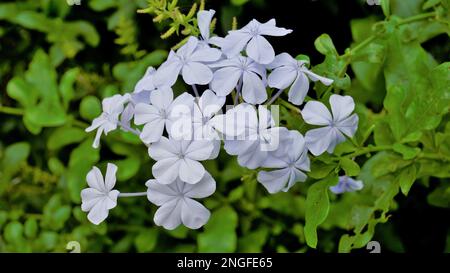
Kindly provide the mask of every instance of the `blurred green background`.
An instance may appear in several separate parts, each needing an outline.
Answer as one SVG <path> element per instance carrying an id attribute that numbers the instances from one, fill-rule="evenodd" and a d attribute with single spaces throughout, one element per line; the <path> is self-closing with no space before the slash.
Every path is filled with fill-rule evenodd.
<path id="1" fill-rule="evenodd" d="M 319 245 L 317 251 L 306 247 L 304 235 L 305 201 L 306 187 L 296 186 L 288 193 L 269 195 L 255 180 L 256 173 L 239 167 L 234 159 L 222 153 L 218 160 L 206 162 L 207 167 L 218 182 L 217 192 L 203 203 L 214 212 L 209 222 L 202 230 L 192 231 L 182 227 L 170 232 L 155 226 L 152 220 L 156 207 L 143 198 L 123 198 L 105 222 L 98 226 L 89 223 L 80 208 L 80 190 L 86 186 L 85 176 L 94 164 L 104 169 L 106 162 L 114 162 L 119 166 L 117 187 L 124 192 L 143 191 L 145 181 L 151 177 L 151 163 L 146 150 L 135 136 L 117 131 L 103 139 L 101 150 L 91 148 L 93 136 L 83 131 L 101 111 L 101 100 L 114 94 L 131 91 L 148 66 L 156 66 L 165 60 L 169 49 L 183 38 L 175 35 L 164 41 L 159 37 L 167 28 L 165 24 L 154 24 L 150 14 L 138 14 L 136 10 L 147 7 L 146 0 L 25 0 L 21 1 L 1 1 L 0 9 L 0 252 L 67 252 L 66 246 L 69 241 L 79 241 L 82 252 L 290 252 L 320 251 L 335 252 L 341 235 L 347 232 L 339 223 L 339 214 L 332 214 L 319 232 Z M 353 42 L 350 21 L 365 17 L 369 23 L 384 18 L 381 8 L 359 0 L 333 1 L 329 0 L 303 1 L 292 1 L 234 0 L 228 1 L 208 0 L 205 7 L 217 10 L 216 33 L 223 34 L 231 28 L 233 16 L 237 18 L 240 27 L 253 18 L 263 21 L 277 17 L 277 24 L 294 30 L 292 35 L 273 41 L 276 51 L 308 55 L 314 65 L 324 58 L 314 49 L 314 40 L 324 32 L 330 33 L 340 53 Z M 396 210 L 388 223 L 376 225 L 375 238 L 386 252 L 423 251 L 441 252 L 450 250 L 448 198 L 447 204 L 433 205 L 427 199 L 431 190 L 420 184 L 412 188 L 409 197 L 398 196 Z M 423 46 L 440 61 L 448 61 L 449 51 L 448 36 L 443 35 L 429 41 Z M 419 1 L 403 1 L 401 12 L 411 13 Z M 186 14 L 194 1 L 179 1 L 178 5 Z M 372 104 L 374 109 L 380 108 L 380 101 Z"/>

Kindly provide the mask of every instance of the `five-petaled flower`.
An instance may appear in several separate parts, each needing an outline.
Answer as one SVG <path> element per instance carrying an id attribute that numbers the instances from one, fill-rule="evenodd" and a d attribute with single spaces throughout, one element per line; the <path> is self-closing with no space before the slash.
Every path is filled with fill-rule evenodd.
<path id="1" fill-rule="evenodd" d="M 210 65 L 212 67 L 219 68 L 214 74 L 211 84 L 211 88 L 218 96 L 227 96 L 236 87 L 241 94 L 244 100 L 245 101 L 252 104 L 258 104 L 262 103 L 267 99 L 266 82 L 266 72 L 265 67 L 244 56 L 239 56 L 230 59 L 222 60 Z"/>
<path id="2" fill-rule="evenodd" d="M 267 189 L 269 193 L 276 193 L 280 191 L 286 192 L 298 181 L 304 182 L 307 177 L 303 171 L 310 171 L 310 163 L 305 146 L 305 141 L 302 135 L 297 131 L 293 130 L 289 132 L 290 141 L 286 150 L 286 154 L 281 157 L 273 157 L 264 163 L 262 167 L 269 168 L 276 168 L 276 170 L 265 171 L 261 171 L 258 173 L 257 180 Z"/>
<path id="3" fill-rule="evenodd" d="M 258 106 L 258 114 L 253 106 L 245 103 L 237 106 L 226 113 L 226 114 L 214 117 L 212 121 L 213 126 L 220 132 L 226 136 L 224 148 L 229 155 L 238 155 L 238 163 L 242 166 L 252 169 L 258 168 L 266 160 L 270 153 L 278 148 L 280 132 L 287 131 L 285 127 L 274 127 L 275 123 L 269 110 L 264 106 Z"/>
<path id="4" fill-rule="evenodd" d="M 88 173 L 86 178 L 89 188 L 83 189 L 81 192 L 82 205 L 81 206 L 82 211 L 89 212 L 87 217 L 93 224 L 97 225 L 106 219 L 109 213 L 109 210 L 113 208 L 117 205 L 117 198 L 119 194 L 119 190 L 113 190 L 116 182 L 116 178 L 117 166 L 111 163 L 108 163 L 105 178 L 97 167 L 94 166 L 90 172 Z"/>
<path id="5" fill-rule="evenodd" d="M 314 101 L 308 101 L 302 111 L 302 115 L 305 122 L 312 125 L 325 126 L 320 128 L 310 130 L 306 133 L 305 137 L 308 149 L 313 154 L 317 156 L 326 151 L 329 153 L 333 152 L 336 145 L 346 140 L 344 135 L 352 138 L 357 129 L 358 123 L 358 118 L 357 114 L 351 115 L 355 107 L 353 99 L 349 96 L 331 95 L 329 100 L 331 107 L 332 115 L 327 108 L 322 102 Z"/>
<path id="6" fill-rule="evenodd" d="M 98 148 L 99 146 L 101 134 L 104 132 L 106 136 L 110 132 L 116 129 L 119 122 L 119 117 L 122 113 L 124 109 L 124 105 L 129 99 L 129 94 L 121 95 L 117 94 L 109 98 L 104 99 L 102 102 L 102 107 L 103 111 L 101 115 L 93 120 L 92 125 L 85 129 L 86 132 L 90 132 L 97 129 L 97 131 L 93 145 L 94 148 Z"/>
<path id="7" fill-rule="evenodd" d="M 308 70 L 305 66 L 305 61 L 300 61 L 295 59 L 287 53 L 281 53 L 275 57 L 275 60 L 267 67 L 273 69 L 268 78 L 268 86 L 280 89 L 285 89 L 291 85 L 288 95 L 288 100 L 295 105 L 301 105 L 305 98 L 309 89 L 309 79 L 315 82 L 319 81 L 328 86 L 332 84 L 333 80 L 320 76 Z"/>
<path id="8" fill-rule="evenodd" d="M 171 86 L 175 83 L 181 71 L 184 82 L 190 85 L 198 84 L 203 85 L 207 84 L 211 81 L 213 74 L 210 68 L 205 63 L 213 62 L 218 60 L 222 54 L 218 49 L 201 46 L 198 46 L 199 40 L 195 37 L 191 36 L 188 40 L 187 43 L 175 52 L 171 51 L 167 60 L 157 69 L 155 76 L 155 84 L 168 84 Z"/>
<path id="9" fill-rule="evenodd" d="M 191 123 L 190 118 L 192 111 L 194 97 L 188 93 L 184 93 L 173 100 L 173 91 L 169 88 L 162 88 L 153 91 L 150 96 L 151 104 L 140 103 L 136 105 L 134 117 L 135 124 L 140 125 L 145 124 L 140 135 L 141 140 L 147 144 L 159 141 L 164 132 L 164 127 L 169 135 L 174 135 L 181 138 L 186 134 L 190 133 L 190 127 Z M 172 130 L 172 126 L 176 122 L 182 125 L 181 131 Z"/>
<path id="10" fill-rule="evenodd" d="M 170 138 L 162 137 L 159 141 L 151 145 L 148 150 L 150 157 L 157 161 L 152 168 L 152 172 L 155 178 L 162 184 L 170 184 L 178 178 L 182 181 L 191 184 L 198 183 L 207 171 L 199 161 L 201 161 L 209 159 L 214 149 L 214 147 L 211 141 L 201 140 L 177 140 Z"/>
<path id="11" fill-rule="evenodd" d="M 218 113 L 221 110 L 225 103 L 225 97 L 218 96 L 209 90 L 205 90 L 201 96 L 198 100 L 198 102 L 194 104 L 193 111 L 192 127 L 193 131 L 193 138 L 197 140 L 207 140 L 212 142 L 214 146 L 214 149 L 209 160 L 217 157 L 220 151 L 221 138 L 218 133 L 214 128 L 210 121 L 212 117 Z"/>
<path id="12" fill-rule="evenodd" d="M 361 190 L 364 186 L 362 181 L 358 180 L 355 180 L 350 177 L 346 176 L 340 176 L 338 182 L 338 184 L 334 186 L 331 186 L 330 189 L 333 193 L 337 194 L 341 194 L 345 192 L 352 192 Z"/>
<path id="13" fill-rule="evenodd" d="M 159 183 L 158 180 L 152 179 L 145 184 L 148 188 L 147 195 L 148 200 L 159 207 L 154 216 L 154 221 L 158 226 L 162 226 L 167 229 L 172 230 L 179 226 L 182 222 L 187 227 L 193 229 L 197 229 L 204 225 L 208 220 L 211 212 L 193 198 L 204 198 L 209 196 L 216 191 L 216 183 L 209 173 L 205 173 L 199 182 L 193 185 L 185 183 L 178 179 L 169 185 Z"/>
<path id="14" fill-rule="evenodd" d="M 212 19 L 215 13 L 215 10 L 202 10 L 197 13 L 197 17 L 198 25 L 200 33 L 200 37 L 199 46 L 209 46 L 209 44 L 217 46 L 221 47 L 220 46 L 223 39 L 223 38 L 216 36 L 211 37 L 211 32 L 210 28 Z"/>
<path id="15" fill-rule="evenodd" d="M 228 35 L 223 40 L 221 46 L 222 51 L 229 57 L 237 56 L 245 47 L 248 56 L 260 64 L 269 64 L 274 60 L 275 54 L 273 47 L 263 36 L 284 36 L 292 32 L 292 30 L 276 27 L 276 22 L 274 18 L 265 23 L 261 23 L 254 19 L 241 29 L 230 31 Z"/>

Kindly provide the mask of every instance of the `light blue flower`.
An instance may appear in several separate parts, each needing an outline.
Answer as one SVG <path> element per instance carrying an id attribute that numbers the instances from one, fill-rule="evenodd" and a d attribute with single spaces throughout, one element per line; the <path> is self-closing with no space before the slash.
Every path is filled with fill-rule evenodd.
<path id="1" fill-rule="evenodd" d="M 361 190 L 364 186 L 362 181 L 358 180 L 355 180 L 350 177 L 346 176 L 340 176 L 339 179 L 338 184 L 334 186 L 330 187 L 330 189 L 333 193 L 337 194 L 341 194 L 345 192 L 352 192 Z"/>
<path id="2" fill-rule="evenodd" d="M 185 83 L 190 85 L 197 84 L 203 85 L 207 84 L 211 81 L 213 74 L 210 68 L 205 63 L 213 62 L 218 60 L 222 54 L 220 50 L 213 48 L 198 46 L 199 41 L 196 37 L 190 36 L 186 44 L 175 52 L 171 51 L 168 58 L 157 70 L 155 76 L 155 84 L 160 85 L 174 86 L 179 74 L 181 73 Z"/>
<path id="3" fill-rule="evenodd" d="M 276 56 L 272 45 L 263 36 L 284 36 L 292 32 L 292 30 L 276 27 L 276 22 L 274 18 L 265 23 L 261 23 L 254 19 L 241 29 L 228 32 L 229 33 L 224 39 L 221 46 L 223 53 L 229 57 L 233 57 L 238 55 L 245 49 L 248 56 L 260 64 L 268 64 L 272 62 Z"/>
<path id="4" fill-rule="evenodd" d="M 329 100 L 332 114 L 323 103 L 318 101 L 308 101 L 301 112 L 303 118 L 306 123 L 313 125 L 324 126 L 320 128 L 309 130 L 305 135 L 305 137 L 308 149 L 313 154 L 317 156 L 325 152 L 331 153 L 335 150 L 336 145 L 346 140 L 345 135 L 352 138 L 357 129 L 358 123 L 358 118 L 357 114 L 351 114 L 355 107 L 355 105 L 352 97 L 348 96 L 332 95 Z"/>
<path id="5" fill-rule="evenodd" d="M 239 85 L 238 88 L 243 98 L 247 103 L 254 104 L 260 104 L 267 100 L 266 81 L 266 71 L 263 66 L 246 57 L 239 56 L 230 59 L 222 60 L 216 63 L 210 65 L 212 68 L 220 68 L 214 72 L 214 75 L 210 85 L 211 89 L 219 96 L 226 96 L 231 93 L 231 91 Z"/>
<path id="6" fill-rule="evenodd" d="M 287 53 L 283 53 L 276 56 L 275 59 L 268 67 L 273 69 L 268 78 L 268 86 L 280 89 L 285 89 L 291 85 L 288 95 L 288 100 L 295 105 L 299 105 L 303 103 L 309 89 L 309 80 L 322 82 L 324 85 L 328 86 L 332 84 L 333 80 L 320 76 L 308 70 L 305 66 L 305 62 L 297 60 Z"/>
<path id="7" fill-rule="evenodd" d="M 296 182 L 304 182 L 307 177 L 304 171 L 310 171 L 310 163 L 305 146 L 305 141 L 302 135 L 297 131 L 293 130 L 289 132 L 289 139 L 291 140 L 283 143 L 287 147 L 283 147 L 286 152 L 286 154 L 279 157 L 271 157 L 262 164 L 263 167 L 268 168 L 275 168 L 275 170 L 265 171 L 261 171 L 258 173 L 257 180 L 272 194 L 281 191 L 287 192 Z"/>

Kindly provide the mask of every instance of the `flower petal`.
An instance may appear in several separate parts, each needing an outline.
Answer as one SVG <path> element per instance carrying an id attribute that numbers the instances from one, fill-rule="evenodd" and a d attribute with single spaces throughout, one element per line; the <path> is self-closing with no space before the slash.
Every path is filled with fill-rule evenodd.
<path id="1" fill-rule="evenodd" d="M 211 175 L 210 173 L 206 172 L 202 178 L 198 183 L 186 185 L 185 188 L 184 195 L 191 198 L 203 198 L 207 197 L 211 195 L 215 192 L 216 188 L 216 183 L 214 179 Z"/>
<path id="2" fill-rule="evenodd" d="M 158 142 L 163 134 L 165 124 L 165 120 L 161 119 L 155 119 L 144 126 L 142 131 L 140 135 L 140 139 L 145 143 L 147 144 L 151 143 Z"/>
<path id="3" fill-rule="evenodd" d="M 264 84 L 262 80 L 254 73 L 248 72 L 244 72 L 243 76 L 243 80 L 242 95 L 245 102 L 252 104 L 260 104 L 267 100 L 267 92 Z"/>
<path id="4" fill-rule="evenodd" d="M 135 108 L 135 110 L 134 121 L 136 125 L 141 125 L 147 123 L 152 122 L 161 118 L 161 116 L 158 108 L 155 107 L 155 106 L 143 103 L 138 103 Z"/>
<path id="5" fill-rule="evenodd" d="M 275 19 L 272 19 L 267 22 L 260 25 L 260 31 L 261 35 L 276 36 L 284 36 L 292 32 L 292 30 L 278 27 L 274 26 L 276 25 L 276 23 Z"/>
<path id="6" fill-rule="evenodd" d="M 325 85 L 327 86 L 331 85 L 334 81 L 331 79 L 324 77 L 321 76 L 316 74 L 309 70 L 305 68 L 303 70 L 304 73 L 308 74 L 309 78 L 314 82 L 319 81 Z"/>
<path id="7" fill-rule="evenodd" d="M 181 62 L 176 58 L 179 58 L 175 56 L 172 60 L 168 60 L 160 66 L 155 74 L 154 81 L 155 85 L 160 86 L 173 86 L 177 80 L 179 74 L 183 66 Z"/>
<path id="8" fill-rule="evenodd" d="M 116 175 L 118 167 L 114 164 L 112 163 L 108 163 L 105 177 L 105 186 L 107 191 L 111 191 L 114 187 L 116 182 Z"/>
<path id="9" fill-rule="evenodd" d="M 357 129 L 358 125 L 359 118 L 358 118 L 357 114 L 354 114 L 349 117 L 337 123 L 336 126 L 340 131 L 349 137 L 353 137 Z"/>
<path id="10" fill-rule="evenodd" d="M 308 149 L 313 155 L 317 156 L 325 152 L 335 140 L 334 139 L 335 136 L 333 128 L 327 126 L 322 128 L 314 129 L 308 131 L 305 136 L 306 146 L 307 144 Z"/>
<path id="11" fill-rule="evenodd" d="M 96 166 L 93 166 L 93 167 L 88 173 L 86 177 L 87 182 L 89 186 L 90 187 L 95 189 L 103 193 L 105 193 L 108 191 L 105 186 L 105 184 L 102 173 L 101 172 Z"/>
<path id="12" fill-rule="evenodd" d="M 279 68 L 277 67 L 284 66 L 289 66 L 293 68 L 297 67 L 297 65 L 298 61 L 291 56 L 290 54 L 286 53 L 283 53 L 276 55 L 274 60 L 269 64 L 268 63 L 267 68 L 272 69 Z"/>
<path id="13" fill-rule="evenodd" d="M 334 94 L 332 95 L 331 95 L 329 100 L 330 102 L 334 122 L 337 123 L 340 121 L 344 120 L 346 118 L 352 113 L 355 108 L 355 104 L 353 98 L 350 96 L 342 96 Z"/>
<path id="14" fill-rule="evenodd" d="M 92 223 L 96 225 L 97 225 L 104 221 L 107 217 L 109 213 L 107 207 L 107 205 L 106 200 L 101 200 L 95 204 L 89 212 L 87 216 L 88 220 Z"/>
<path id="15" fill-rule="evenodd" d="M 168 158 L 157 161 L 153 166 L 152 169 L 153 176 L 157 179 L 159 183 L 164 184 L 169 184 L 175 181 L 178 176 L 179 171 L 180 167 L 180 160 L 179 158 L 171 157 L 173 158 Z"/>
<path id="16" fill-rule="evenodd" d="M 81 198 L 82 202 L 81 207 L 82 211 L 86 212 L 91 210 L 93 206 L 105 197 L 105 194 L 93 188 L 86 188 L 81 191 Z"/>
<path id="17" fill-rule="evenodd" d="M 231 93 L 231 92 L 236 86 L 242 74 L 241 69 L 234 67 L 225 67 L 218 70 L 214 73 L 213 78 L 211 82 L 211 89 L 219 96 L 226 96 Z"/>
<path id="18" fill-rule="evenodd" d="M 214 148 L 212 142 L 213 141 L 203 140 L 193 140 L 195 141 L 191 141 L 186 150 L 184 153 L 185 157 L 195 160 L 199 161 L 202 160 L 207 160 L 210 156 Z"/>
<path id="19" fill-rule="evenodd" d="M 226 100 L 226 96 L 218 96 L 213 92 L 208 89 L 203 92 L 198 102 L 198 104 L 204 117 L 211 117 L 215 114 L 221 110 L 224 105 Z"/>
<path id="20" fill-rule="evenodd" d="M 266 188 L 268 192 L 272 194 L 281 191 L 286 185 L 288 181 L 290 173 L 289 168 L 285 168 L 283 169 L 277 170 L 266 172 L 268 171 L 260 171 L 257 176 L 257 180 Z"/>
<path id="21" fill-rule="evenodd" d="M 148 188 L 147 193 L 147 197 L 149 201 L 158 206 L 160 206 L 172 200 L 177 198 L 178 194 L 179 193 L 175 191 L 170 187 L 166 185 L 160 183 L 156 180 L 154 179 L 150 179 L 145 184 Z"/>
<path id="22" fill-rule="evenodd" d="M 222 53 L 221 51 L 215 48 L 204 47 L 199 49 L 198 49 L 190 56 L 189 61 L 192 62 L 212 62 L 216 61 L 221 57 Z"/>
<path id="23" fill-rule="evenodd" d="M 303 102 L 308 92 L 309 88 L 309 80 L 304 73 L 299 73 L 296 79 L 292 85 L 289 91 L 288 96 L 288 101 L 296 105 L 301 105 Z"/>
<path id="24" fill-rule="evenodd" d="M 168 158 L 177 157 L 180 151 L 179 150 L 177 145 L 176 144 L 175 146 L 176 142 L 165 137 L 161 137 L 161 138 L 158 142 L 154 143 L 150 146 L 148 150 L 149 154 L 150 157 L 155 160 L 160 160 Z"/>
<path id="25" fill-rule="evenodd" d="M 249 33 L 237 32 L 228 32 L 231 33 L 227 35 L 221 42 L 221 48 L 223 53 L 229 58 L 235 57 L 236 56 L 243 50 L 245 46 L 252 37 Z"/>
<path id="26" fill-rule="evenodd" d="M 183 224 L 187 227 L 191 229 L 197 229 L 203 226 L 209 220 L 210 214 L 209 210 L 204 207 L 203 205 L 196 201 L 188 198 L 184 198 L 182 202 L 181 217 Z"/>
<path id="27" fill-rule="evenodd" d="M 154 221 L 156 225 L 161 226 L 169 230 L 173 230 L 181 224 L 181 218 L 182 202 L 178 197 L 162 205 L 156 212 L 154 216 Z"/>
<path id="28" fill-rule="evenodd" d="M 194 184 L 199 182 L 205 174 L 206 171 L 202 164 L 194 160 L 187 158 L 182 159 L 184 160 L 180 160 L 179 169 L 179 174 L 180 180 L 189 184 Z"/>
<path id="29" fill-rule="evenodd" d="M 197 17 L 198 25 L 201 35 L 202 36 L 204 40 L 208 40 L 210 36 L 210 26 L 213 15 L 214 17 L 215 12 L 214 10 L 210 10 L 206 11 L 207 10 L 202 10 L 197 13 Z"/>
<path id="30" fill-rule="evenodd" d="M 205 65 L 201 63 L 197 62 L 189 62 L 183 66 L 182 73 L 183 79 L 186 83 L 190 85 L 197 84 L 203 85 L 207 84 L 212 80 L 213 76 L 213 74 L 211 70 Z"/>
<path id="31" fill-rule="evenodd" d="M 171 88 L 163 88 L 155 90 L 151 93 L 150 98 L 152 105 L 154 105 L 157 109 L 162 110 L 167 110 L 171 104 L 173 100 L 173 92 Z"/>
<path id="32" fill-rule="evenodd" d="M 249 42 L 246 49 L 248 56 L 257 62 L 261 64 L 267 64 L 271 63 L 274 59 L 275 57 L 275 53 L 273 48 L 269 42 L 262 36 L 258 35 L 258 36 L 253 37 Z"/>
<path id="33" fill-rule="evenodd" d="M 332 118 L 330 113 L 326 106 L 322 103 L 317 101 L 308 101 L 305 106 L 301 112 L 303 118 L 306 123 L 314 125 L 330 125 L 332 122 Z"/>
<path id="34" fill-rule="evenodd" d="M 283 66 L 276 69 L 271 72 L 268 78 L 268 85 L 271 87 L 280 89 L 284 89 L 288 87 L 295 81 L 297 76 L 297 72 L 293 67 L 287 66 Z"/>

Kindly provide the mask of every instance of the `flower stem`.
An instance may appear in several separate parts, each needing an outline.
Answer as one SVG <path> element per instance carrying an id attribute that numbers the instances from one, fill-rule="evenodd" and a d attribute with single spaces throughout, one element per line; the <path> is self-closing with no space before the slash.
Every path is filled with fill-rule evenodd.
<path id="1" fill-rule="evenodd" d="M 13 115 L 17 115 L 19 116 L 24 114 L 24 110 L 23 109 L 10 107 L 0 105 L 0 113 L 3 113 Z"/>
<path id="2" fill-rule="evenodd" d="M 280 98 L 280 104 L 281 104 L 285 107 L 295 112 L 300 113 L 301 113 L 300 109 L 298 109 L 298 108 L 294 106 L 290 103 Z"/>
<path id="3" fill-rule="evenodd" d="M 392 146 L 388 145 L 381 145 L 379 146 L 372 146 L 366 147 L 360 150 L 347 155 L 345 155 L 351 158 L 352 158 L 367 154 L 369 153 L 382 151 L 387 150 L 391 150 L 392 148 Z"/>
<path id="4" fill-rule="evenodd" d="M 118 197 L 131 197 L 146 196 L 147 194 L 147 192 L 135 192 L 133 193 L 119 193 Z"/>
<path id="5" fill-rule="evenodd" d="M 196 98 L 199 98 L 200 97 L 198 91 L 198 90 L 195 84 L 194 84 L 192 85 L 191 85 L 195 94 Z"/>
<path id="6" fill-rule="evenodd" d="M 279 89 L 276 94 L 272 97 L 268 103 L 265 104 L 268 106 L 269 106 L 283 93 L 284 89 Z"/>

